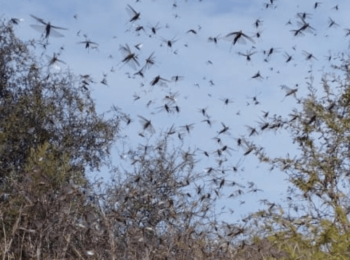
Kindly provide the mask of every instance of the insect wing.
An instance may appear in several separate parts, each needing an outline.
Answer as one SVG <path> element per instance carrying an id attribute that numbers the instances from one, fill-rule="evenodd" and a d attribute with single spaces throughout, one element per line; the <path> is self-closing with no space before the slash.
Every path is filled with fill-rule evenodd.
<path id="1" fill-rule="evenodd" d="M 127 44 L 124 46 L 120 46 L 120 50 L 124 57 L 122 61 L 124 63 L 126 63 L 131 67 L 136 70 L 136 67 L 140 65 L 139 64 L 137 60 L 137 56 L 133 53 L 131 52 L 130 48 Z"/>
<path id="2" fill-rule="evenodd" d="M 128 3 L 127 7 L 128 6 L 126 9 L 128 13 L 131 17 L 133 17 L 138 14 L 137 13 Z"/>
<path id="3" fill-rule="evenodd" d="M 41 33 L 45 33 L 45 30 L 46 26 L 42 25 L 30 25 L 32 28 Z"/>
<path id="4" fill-rule="evenodd" d="M 121 53 L 125 56 L 129 55 L 131 52 L 130 48 L 127 43 L 125 46 L 120 45 L 120 48 L 119 49 Z"/>
<path id="5" fill-rule="evenodd" d="M 30 25 L 32 28 L 41 33 L 44 35 L 46 35 L 46 31 L 47 25 L 46 26 L 42 25 Z M 58 32 L 52 28 L 50 26 L 50 30 L 48 36 L 52 36 L 57 38 L 64 37 L 64 35 Z"/>
<path id="6" fill-rule="evenodd" d="M 66 28 L 56 26 L 50 25 L 52 31 L 52 29 L 54 29 L 65 30 L 69 30 Z"/>
<path id="7" fill-rule="evenodd" d="M 155 64 L 155 60 L 154 53 L 153 51 L 150 56 L 146 59 L 146 61 L 145 66 L 144 64 L 145 69 L 149 69 Z"/>
<path id="8" fill-rule="evenodd" d="M 243 34 L 242 33 L 242 37 L 239 38 L 250 40 L 248 41 L 252 42 L 254 45 L 255 43 L 255 42 L 250 36 Z"/>
<path id="9" fill-rule="evenodd" d="M 44 20 L 33 15 L 30 16 L 39 22 L 45 25 L 47 25 L 47 24 Z"/>
<path id="10" fill-rule="evenodd" d="M 51 27 L 50 30 L 49 36 L 52 36 L 58 38 L 64 37 L 64 35 L 55 30 Z"/>
<path id="11" fill-rule="evenodd" d="M 131 17 L 130 22 L 134 22 L 139 19 L 140 15 L 140 13 L 137 13 L 130 5 L 126 5 L 129 7 L 126 9 L 128 13 Z"/>
<path id="12" fill-rule="evenodd" d="M 129 65 L 129 66 L 135 70 L 136 70 L 139 65 L 138 61 L 137 60 L 136 61 L 137 57 L 134 53 L 130 53 L 129 55 L 124 58 L 122 62 L 123 62 Z"/>

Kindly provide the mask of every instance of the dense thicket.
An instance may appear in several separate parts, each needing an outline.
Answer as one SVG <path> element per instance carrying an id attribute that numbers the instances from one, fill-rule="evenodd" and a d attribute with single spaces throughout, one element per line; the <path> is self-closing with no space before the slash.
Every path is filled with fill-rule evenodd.
<path id="1" fill-rule="evenodd" d="M 0 31 L 0 172 L 1 247 L 0 251 L 3 259 L 19 259 L 20 254 L 24 258 L 33 257 L 51 259 L 73 249 L 68 247 L 72 229 L 72 224 L 76 222 L 76 218 L 91 208 L 87 203 L 87 197 L 83 193 L 83 188 L 89 186 L 89 181 L 85 176 L 86 171 L 99 169 L 101 165 L 109 160 L 109 149 L 119 133 L 120 112 L 109 113 L 107 118 L 96 113 L 94 103 L 87 90 L 82 87 L 80 78 L 67 71 L 56 71 L 33 55 L 34 49 L 40 45 L 36 42 L 23 42 L 16 37 L 11 24 L 1 20 Z"/>
<path id="2" fill-rule="evenodd" d="M 94 183 L 85 177 L 85 172 L 98 169 L 111 159 L 110 150 L 115 140 L 122 136 L 121 119 L 128 118 L 118 109 L 107 115 L 96 114 L 94 101 L 85 85 L 92 84 L 88 75 L 75 76 L 72 72 L 55 70 L 52 65 L 42 61 L 32 53 L 42 42 L 22 42 L 15 36 L 12 25 L 3 21 L 0 25 L 0 230 L 0 256 L 4 259 L 258 259 L 348 259 L 350 250 L 349 219 L 350 208 L 349 191 L 350 90 L 349 85 L 348 60 L 338 58 L 339 64 L 334 64 L 332 73 L 324 74 L 321 82 L 325 94 L 320 94 L 320 87 L 311 76 L 309 84 L 309 96 L 296 99 L 299 109 L 293 109 L 287 117 L 277 115 L 264 117 L 264 124 L 251 129 L 261 129 L 260 134 L 270 131 L 287 131 L 297 148 L 296 156 L 284 155 L 277 157 L 269 156 L 264 148 L 243 138 L 237 142 L 249 145 L 245 155 L 255 154 L 261 161 L 287 175 L 290 185 L 285 205 L 280 205 L 273 201 L 262 201 L 267 207 L 244 218 L 241 223 L 221 223 L 214 204 L 222 195 L 222 189 L 228 182 L 223 171 L 219 174 L 210 168 L 198 173 L 196 167 L 198 153 L 172 140 L 174 132 L 171 128 L 159 135 L 157 140 L 127 151 L 124 160 L 125 169 L 115 167 L 113 182 L 109 184 Z M 287 95 L 296 97 L 296 90 Z M 144 131 L 147 127 L 147 120 L 143 124 Z"/>
<path id="3" fill-rule="evenodd" d="M 1 75 L 0 96 L 0 176 L 1 180 L 0 193 L 0 256 L 4 259 L 85 259 L 167 259 L 226 258 L 231 252 L 229 242 L 223 247 L 221 241 L 211 244 L 218 236 L 218 227 L 212 209 L 215 200 L 207 188 L 199 186 L 194 190 L 197 180 L 203 180 L 204 174 L 194 172 L 196 161 L 194 152 L 168 145 L 169 132 L 162 134 L 155 143 L 128 151 L 129 167 L 124 171 L 115 169 L 115 181 L 106 186 L 91 181 L 85 177 L 85 171 L 98 168 L 110 158 L 109 149 L 120 133 L 120 120 L 125 116 L 117 109 L 105 118 L 95 112 L 95 105 L 86 87 L 88 76 L 77 77 L 71 72 L 54 70 L 50 64 L 45 64 L 32 53 L 41 42 L 22 42 L 15 36 L 12 25 L 3 21 L 0 26 L 0 71 Z M 231 226 L 233 234 L 241 234 L 237 226 Z"/>

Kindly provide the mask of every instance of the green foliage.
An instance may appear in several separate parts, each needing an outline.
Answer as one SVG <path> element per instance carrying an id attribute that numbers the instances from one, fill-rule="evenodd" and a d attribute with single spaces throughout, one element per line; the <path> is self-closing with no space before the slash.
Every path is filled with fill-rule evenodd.
<path id="1" fill-rule="evenodd" d="M 14 259 L 52 255 L 52 251 L 58 253 L 58 249 L 64 249 L 67 243 L 65 240 L 66 236 L 72 236 L 74 229 L 76 217 L 89 209 L 89 206 L 84 206 L 84 198 L 76 185 L 67 182 L 67 180 L 76 179 L 85 182 L 84 178 L 81 177 L 81 172 L 76 172 L 72 171 L 69 160 L 69 157 L 64 155 L 59 158 L 55 157 L 51 147 L 46 143 L 36 151 L 32 149 L 24 172 L 22 172 L 22 180 L 11 183 L 12 192 L 4 193 L 2 188 L 2 195 L 3 201 L 0 205 L 1 215 L 1 222 L 2 232 L 0 238 L 0 254 L 3 259 Z"/>
<path id="2" fill-rule="evenodd" d="M 88 91 L 80 86 L 79 79 L 70 72 L 53 72 L 39 61 L 31 52 L 39 44 L 34 42 L 22 42 L 15 36 L 11 26 L 2 21 L 0 25 L 0 168 L 0 225 L 2 231 L 0 237 L 0 254 L 3 259 L 15 259 L 42 258 L 47 259 L 64 258 L 68 252 L 81 251 L 77 249 L 84 240 L 85 245 L 96 244 L 92 236 L 81 239 L 83 232 L 77 219 L 83 219 L 86 214 L 94 214 L 101 213 L 96 204 L 92 204 L 84 193 L 84 188 L 90 185 L 85 176 L 86 169 L 99 169 L 102 164 L 110 161 L 109 150 L 119 133 L 120 111 L 116 110 L 105 119 L 103 115 L 98 115 L 95 110 L 95 105 Z M 80 257 L 75 254 L 74 258 Z"/>
<path id="3" fill-rule="evenodd" d="M 1 117 L 0 124 L 0 178 L 2 182 L 20 177 L 18 173 L 23 171 L 31 150 L 48 143 L 56 148 L 52 151 L 58 157 L 64 154 L 68 154 L 71 164 L 84 170 L 87 165 L 92 169 L 98 169 L 109 157 L 109 149 L 119 130 L 119 111 L 108 115 L 108 119 L 104 119 L 102 115 L 98 115 L 95 110 L 95 105 L 88 91 L 82 87 L 78 78 L 68 71 L 64 72 L 56 72 L 52 71 L 33 56 L 30 50 L 35 48 L 35 42 L 24 43 L 15 37 L 11 26 L 2 22 L 0 29 L 0 102 Z"/>
<path id="4" fill-rule="evenodd" d="M 261 223 L 261 228 L 256 231 L 257 237 L 267 237 L 272 244 L 289 256 L 284 259 L 348 259 L 350 255 L 349 218 L 350 209 L 349 190 L 350 155 L 349 142 L 350 134 L 349 130 L 350 116 L 349 110 L 350 98 L 349 78 L 347 72 L 337 69 L 345 66 L 346 61 L 341 60 L 342 64 L 334 67 L 337 73 L 323 75 L 323 84 L 332 84 L 333 92 L 326 92 L 323 97 L 316 91 L 317 87 L 313 87 L 312 76 L 309 85 L 309 96 L 297 100 L 302 105 L 299 110 L 294 109 L 292 114 L 280 120 L 280 128 L 290 133 L 291 139 L 298 148 L 298 155 L 293 158 L 288 155 L 276 157 L 269 157 L 261 148 L 257 154 L 261 162 L 270 164 L 272 169 L 279 169 L 283 173 L 287 175 L 290 185 L 287 196 L 288 207 L 270 202 L 265 204 L 272 205 L 267 210 L 252 214 L 251 218 L 257 223 Z M 274 118 L 270 118 L 270 125 L 276 123 Z M 346 79 L 342 81 L 338 75 L 342 75 Z M 284 210 L 277 210 L 284 207 Z"/>

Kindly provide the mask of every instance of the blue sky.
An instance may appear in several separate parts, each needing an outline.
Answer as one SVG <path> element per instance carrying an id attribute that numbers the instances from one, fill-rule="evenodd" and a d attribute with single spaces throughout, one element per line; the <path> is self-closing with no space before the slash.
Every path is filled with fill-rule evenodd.
<path id="1" fill-rule="evenodd" d="M 278 171 L 269 172 L 266 165 L 259 165 L 253 155 L 243 156 L 243 151 L 237 147 L 235 138 L 248 135 L 247 126 L 256 126 L 264 111 L 269 111 L 271 115 L 276 114 L 286 115 L 297 105 L 291 97 L 284 98 L 285 92 L 279 87 L 283 84 L 293 88 L 298 86 L 297 96 L 307 95 L 307 80 L 310 69 L 314 78 L 314 85 L 322 94 L 321 73 L 329 70 L 328 53 L 347 51 L 349 42 L 345 35 L 345 28 L 350 28 L 350 23 L 347 12 L 350 8 L 350 1 L 325 1 L 315 10 L 313 1 L 298 1 L 279 0 L 266 8 L 267 1 L 222 0 L 184 1 L 119 0 L 92 1 L 80 0 L 72 1 L 14 0 L 2 2 L 1 15 L 5 18 L 21 18 L 25 19 L 15 28 L 22 39 L 39 39 L 41 34 L 29 26 L 37 23 L 30 15 L 34 15 L 68 30 L 62 32 L 63 38 L 50 37 L 46 55 L 52 55 L 64 46 L 60 59 L 67 63 L 60 65 L 62 70 L 69 69 L 76 74 L 90 74 L 97 84 L 91 87 L 92 95 L 96 101 L 99 112 L 107 111 L 112 105 L 118 106 L 135 121 L 125 130 L 128 143 L 133 147 L 146 141 L 138 135 L 141 128 L 137 114 L 151 119 L 158 133 L 174 124 L 184 135 L 184 145 L 197 150 L 200 161 L 196 170 L 201 171 L 216 164 L 215 150 L 221 147 L 212 139 L 217 137 L 223 123 L 230 127 L 230 135 L 222 135 L 223 143 L 236 150 L 224 155 L 227 159 L 226 169 L 238 164 L 245 170 L 238 173 L 229 173 L 227 179 L 247 185 L 247 181 L 253 181 L 263 192 L 256 194 L 249 193 L 236 200 L 225 199 L 231 192 L 230 188 L 225 188 L 226 195 L 218 203 L 219 208 L 225 206 L 235 211 L 222 217 L 228 221 L 235 220 L 260 207 L 259 199 L 282 200 L 287 187 L 286 175 Z M 267 152 L 275 155 L 292 154 L 297 152 L 284 132 L 272 133 L 251 137 L 266 148 Z M 144 73 L 144 78 L 133 75 L 137 71 L 127 64 L 121 63 L 124 57 L 119 48 L 128 44 L 136 54 L 141 67 L 147 57 L 154 52 L 156 64 Z M 292 30 L 300 28 L 301 19 L 296 14 L 304 12 L 311 14 L 307 20 L 315 30 L 302 36 L 294 36 Z M 229 33 L 241 30 L 253 38 L 255 43 L 247 40 L 245 44 L 239 43 L 234 45 L 224 37 Z M 164 97 L 170 93 L 178 93 L 175 104 L 182 110 L 168 114 L 160 108 L 165 105 Z M 84 33 L 90 40 L 99 43 L 97 50 L 87 50 L 79 42 L 85 40 Z M 140 19 L 132 23 L 128 21 L 132 18 L 127 11 L 128 4 L 141 14 Z M 204 107 L 213 122 L 212 128 L 202 122 L 205 118 L 197 111 Z M 158 75 L 167 79 L 166 86 L 156 85 L 151 87 L 150 82 Z M 123 152 L 120 143 L 115 150 L 115 164 L 121 163 L 125 166 L 128 162 L 120 162 L 118 151 Z M 194 123 L 194 128 L 187 136 L 180 126 Z M 313 54 L 318 60 L 307 61 L 303 51 Z M 238 53 L 247 53 L 247 51 L 255 52 L 249 61 Z M 103 78 L 103 74 L 107 74 L 108 86 L 99 83 Z M 151 27 L 158 24 L 159 28 L 156 35 L 152 34 Z M 178 75 L 184 78 L 175 83 L 171 78 Z M 259 28 L 254 28 L 256 19 L 263 21 Z M 259 80 L 252 78 L 259 71 L 263 78 Z M 340 25 L 329 27 L 330 18 Z M 219 36 L 216 44 L 207 38 Z M 286 53 L 294 57 L 286 64 Z M 174 40 L 172 47 L 167 47 L 167 40 Z M 228 98 L 233 101 L 226 106 L 223 101 Z M 201 151 L 209 151 L 210 157 L 205 157 Z M 272 47 L 274 51 L 267 59 L 267 53 Z M 135 48 L 135 44 L 143 44 L 139 51 Z M 144 31 L 134 31 L 139 26 L 143 26 Z M 108 178 L 107 172 L 100 172 L 103 177 Z M 262 34 L 260 38 L 254 36 L 258 31 Z M 260 104 L 254 104 L 254 96 Z M 195 30 L 197 35 L 186 31 Z M 134 96 L 140 97 L 136 102 Z M 153 102 L 147 107 L 149 101 Z"/>

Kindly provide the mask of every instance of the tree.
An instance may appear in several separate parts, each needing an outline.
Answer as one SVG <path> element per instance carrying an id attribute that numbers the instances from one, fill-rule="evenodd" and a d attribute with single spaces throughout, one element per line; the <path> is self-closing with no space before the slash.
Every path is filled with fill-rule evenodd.
<path id="1" fill-rule="evenodd" d="M 256 234 L 261 238 L 267 238 L 273 244 L 288 255 L 288 259 L 299 259 L 300 257 L 308 259 L 348 259 L 350 253 L 349 248 L 350 244 L 349 230 L 350 226 L 349 219 L 350 208 L 349 199 L 349 134 L 349 106 L 350 102 L 349 73 L 347 69 L 348 59 L 340 59 L 339 64 L 333 64 L 333 72 L 325 73 L 322 78 L 323 94 L 318 93 L 319 87 L 313 83 L 313 76 L 309 80 L 309 96 L 297 99 L 303 106 L 299 109 L 295 109 L 286 117 L 271 117 L 267 122 L 269 126 L 267 130 L 276 130 L 272 126 L 278 124 L 278 129 L 287 131 L 298 151 L 296 156 L 285 155 L 274 157 L 267 155 L 264 149 L 257 149 L 257 155 L 261 162 L 269 164 L 272 169 L 278 169 L 287 175 L 290 185 L 287 198 L 288 207 L 271 202 L 266 202 L 268 208 L 252 214 L 251 218 L 262 226 Z"/>
<path id="2" fill-rule="evenodd" d="M 198 186 L 195 192 L 190 190 L 208 175 L 194 171 L 196 161 L 194 152 L 177 147 L 169 147 L 171 129 L 162 135 L 155 144 L 129 151 L 128 155 L 134 168 L 125 172 L 116 169 L 115 176 L 119 181 L 107 186 L 95 183 L 85 177 L 86 168 L 97 169 L 109 159 L 109 149 L 120 133 L 120 120 L 127 117 L 117 109 L 106 120 L 95 112 L 95 105 L 84 85 L 70 72 L 53 72 L 29 51 L 37 46 L 37 42 L 21 42 L 14 34 L 12 25 L 3 22 L 0 26 L 0 71 L 1 75 L 0 106 L 2 112 L 0 125 L 1 163 L 0 209 L 1 215 L 0 256 L 4 259 L 84 259 L 90 257 L 101 259 L 139 259 L 144 256 L 156 259 L 226 258 L 219 244 L 210 244 L 218 230 L 212 209 L 215 198 L 205 186 Z"/>
<path id="3" fill-rule="evenodd" d="M 132 255 L 137 259 L 145 255 L 152 259 L 174 258 L 181 259 L 192 259 L 197 255 L 216 255 L 215 249 L 205 251 L 205 241 L 213 230 L 213 226 L 205 227 L 205 223 L 211 225 L 215 223 L 212 219 L 213 215 L 211 211 L 214 198 L 210 197 L 210 190 L 203 188 L 199 191 L 193 192 L 191 186 L 204 178 L 204 174 L 198 174 L 193 170 L 196 163 L 195 158 L 191 151 L 183 151 L 181 147 L 169 147 L 169 136 L 165 132 L 154 145 L 142 146 L 128 153 L 133 169 L 129 169 L 124 173 L 116 176 L 127 176 L 123 182 L 110 185 L 104 193 L 106 196 L 104 201 L 105 217 L 107 224 L 118 239 L 117 246 L 118 250 L 117 254 L 119 258 L 126 258 Z"/>
<path id="4" fill-rule="evenodd" d="M 84 174 L 89 169 L 99 169 L 101 165 L 109 160 L 109 150 L 113 141 L 117 138 L 120 128 L 119 124 L 122 114 L 118 111 L 109 114 L 107 119 L 96 113 L 94 103 L 87 90 L 83 89 L 77 77 L 69 72 L 55 72 L 41 62 L 31 53 L 38 43 L 34 42 L 22 42 L 15 35 L 11 24 L 1 20 L 0 31 L 0 108 L 1 112 L 0 131 L 0 169 L 1 219 L 2 233 L 0 237 L 1 243 L 1 255 L 3 259 L 36 257 L 40 259 L 63 257 L 72 249 L 67 247 L 77 230 L 76 217 L 93 210 L 87 203 L 87 198 L 82 192 L 82 188 L 89 185 L 89 181 Z"/>
<path id="5" fill-rule="evenodd" d="M 58 72 L 53 70 L 47 65 L 35 59 L 31 52 L 39 43 L 32 42 L 24 43 L 15 37 L 11 23 L 7 25 L 2 21 L 0 34 L 1 38 L 0 70 L 1 76 L 0 99 L 1 119 L 0 126 L 1 132 L 0 141 L 1 145 L 0 160 L 1 170 L 0 179 L 3 184 L 8 180 L 18 178 L 24 169 L 31 149 L 35 149 L 49 142 L 57 156 L 63 154 L 69 154 L 72 168 L 79 168 L 81 177 L 87 165 L 92 169 L 99 169 L 101 163 L 107 160 L 111 144 L 118 134 L 121 114 L 117 111 L 117 113 L 108 115 L 108 119 L 104 119 L 102 115 L 98 115 L 95 110 L 95 105 L 88 91 L 84 89 L 81 80 L 70 72 Z"/>

